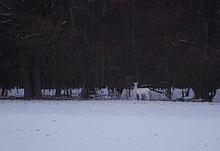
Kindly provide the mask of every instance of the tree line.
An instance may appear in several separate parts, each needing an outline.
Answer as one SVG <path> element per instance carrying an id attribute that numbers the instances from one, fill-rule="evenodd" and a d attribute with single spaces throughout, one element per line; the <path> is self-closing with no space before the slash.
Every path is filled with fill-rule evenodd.
<path id="1" fill-rule="evenodd" d="M 143 84 L 147 84 L 148 87 L 164 89 L 169 99 L 171 96 L 171 87 L 186 88 L 192 88 L 195 94 L 195 98 L 200 98 L 211 101 L 220 85 L 220 52 L 219 48 L 220 42 L 220 2 L 217 0 L 30 0 L 0 0 L 0 7 L 0 84 L 3 96 L 4 90 L 14 87 L 21 87 L 25 89 L 24 97 L 27 99 L 35 97 L 41 97 L 41 90 L 47 88 L 52 88 L 56 89 L 56 96 L 61 96 L 61 89 L 66 88 L 83 87 L 83 97 L 88 98 L 89 92 L 95 88 L 100 88 L 104 86 L 112 87 L 129 88 L 135 80 Z"/>

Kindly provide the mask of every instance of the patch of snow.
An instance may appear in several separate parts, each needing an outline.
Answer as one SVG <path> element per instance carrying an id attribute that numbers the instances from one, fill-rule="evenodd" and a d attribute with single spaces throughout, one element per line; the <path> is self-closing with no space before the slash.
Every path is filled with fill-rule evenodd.
<path id="1" fill-rule="evenodd" d="M 1 150 L 36 151 L 62 151 L 86 151 L 90 150 L 99 151 L 116 151 L 121 150 L 132 151 L 136 150 L 141 151 L 151 150 L 149 151 L 169 151 L 173 150 L 184 151 L 218 151 L 220 147 L 220 103 L 196 102 L 146 101 L 136 101 L 132 100 L 128 101 L 108 101 L 104 100 L 94 101 L 42 101 L 0 100 L 0 140 Z"/>

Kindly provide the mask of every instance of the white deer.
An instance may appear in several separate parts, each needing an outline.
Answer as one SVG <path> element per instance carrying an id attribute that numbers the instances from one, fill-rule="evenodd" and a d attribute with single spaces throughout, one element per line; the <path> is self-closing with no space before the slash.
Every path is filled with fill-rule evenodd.
<path id="1" fill-rule="evenodd" d="M 150 89 L 148 88 L 137 88 L 138 82 L 137 83 L 133 82 L 134 84 L 134 89 L 136 93 L 138 96 L 138 100 L 142 98 L 144 96 L 145 97 L 146 96 L 147 97 L 147 101 L 149 101 L 150 97 Z"/>

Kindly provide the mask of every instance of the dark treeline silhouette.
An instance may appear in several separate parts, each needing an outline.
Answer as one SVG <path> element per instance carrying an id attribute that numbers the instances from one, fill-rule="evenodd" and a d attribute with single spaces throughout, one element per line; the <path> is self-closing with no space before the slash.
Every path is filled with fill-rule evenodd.
<path id="1" fill-rule="evenodd" d="M 62 88 L 84 87 L 84 98 L 88 98 L 89 92 L 96 87 L 100 88 L 104 86 L 126 88 L 132 85 L 132 79 L 140 83 L 149 85 L 154 88 L 160 88 L 165 90 L 168 97 L 171 97 L 171 87 L 186 88 L 192 88 L 195 94 L 195 98 L 200 98 L 211 101 L 220 85 L 220 6 L 219 0 L 15 0 L 0 0 L 0 86 L 4 95 L 4 90 L 14 87 L 21 87 L 25 89 L 24 97 L 27 99 L 35 97 L 41 98 L 41 89 L 50 88 L 56 88 L 56 96 L 60 97 Z"/>

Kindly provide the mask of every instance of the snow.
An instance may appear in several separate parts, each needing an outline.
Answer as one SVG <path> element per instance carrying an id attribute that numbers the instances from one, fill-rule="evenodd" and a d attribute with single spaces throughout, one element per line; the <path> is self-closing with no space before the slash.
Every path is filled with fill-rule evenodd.
<path id="1" fill-rule="evenodd" d="M 220 104 L 215 102 L 214 103 L 202 102 L 182 102 L 160 101 L 137 101 L 133 100 L 127 101 L 106 100 L 92 101 L 48 101 L 34 100 L 30 101 L 14 100 L 0 100 L 0 142 L 1 150 L 8 151 L 61 151 L 120 151 L 124 150 L 129 151 L 184 151 L 217 151 L 220 147 Z"/>

